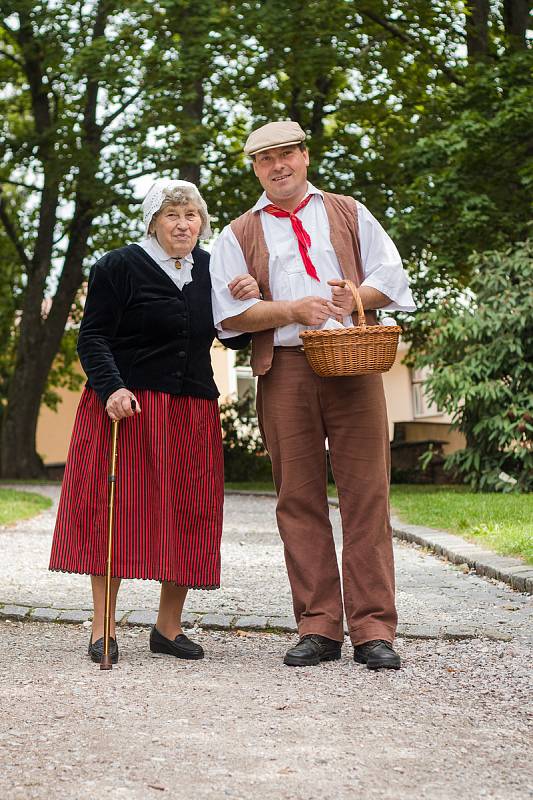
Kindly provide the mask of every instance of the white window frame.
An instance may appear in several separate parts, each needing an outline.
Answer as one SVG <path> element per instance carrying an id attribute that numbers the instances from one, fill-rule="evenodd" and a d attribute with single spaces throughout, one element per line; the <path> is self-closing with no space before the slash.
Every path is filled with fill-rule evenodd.
<path id="1" fill-rule="evenodd" d="M 251 366 L 234 366 L 235 386 L 235 392 L 240 400 L 243 396 L 239 391 L 239 379 L 249 381 L 253 386 L 253 400 L 255 401 L 257 390 L 257 379 L 254 378 Z"/>
<path id="2" fill-rule="evenodd" d="M 412 404 L 413 408 L 413 418 L 416 419 L 439 416 L 443 416 L 444 412 L 439 409 L 435 403 L 430 403 L 427 399 L 424 389 L 424 385 L 429 375 L 429 368 L 425 367 L 423 369 L 411 369 Z"/>

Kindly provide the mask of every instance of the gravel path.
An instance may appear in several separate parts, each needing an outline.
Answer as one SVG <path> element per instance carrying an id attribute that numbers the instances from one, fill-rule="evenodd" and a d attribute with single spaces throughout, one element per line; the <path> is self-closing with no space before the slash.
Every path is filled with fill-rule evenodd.
<path id="1" fill-rule="evenodd" d="M 533 597 L 517 592 L 505 585 L 457 568 L 412 545 L 396 541 L 397 593 L 400 622 L 408 627 L 422 626 L 438 635 L 439 627 L 446 626 L 460 634 L 473 629 L 491 636 L 510 636 L 532 641 Z M 222 560 L 222 590 L 213 592 L 193 591 L 189 593 L 185 610 L 202 613 L 221 613 L 232 616 L 292 617 L 292 609 L 281 544 L 276 528 L 274 499 L 233 495 L 226 497 Z M 47 568 L 56 507 L 33 519 L 8 528 L 0 528 L 0 545 L 3 556 L 0 565 L 0 603 L 67 609 L 91 609 L 91 598 L 88 578 L 84 576 L 50 573 Z M 119 594 L 120 611 L 157 609 L 159 588 L 156 582 L 124 581 Z M 337 509 L 330 509 L 337 543 L 340 544 L 340 517 Z M 58 499 L 59 487 L 28 487 Z"/>
<path id="2" fill-rule="evenodd" d="M 194 630 L 191 635 L 205 646 L 206 658 L 200 662 L 183 662 L 148 652 L 148 630 L 125 626 L 118 634 L 122 660 L 111 672 L 101 672 L 86 656 L 89 622 L 83 626 L 0 621 L 0 797 L 4 800 L 78 800 L 104 793 L 128 800 L 165 796 L 176 800 L 228 798 L 267 800 L 352 800 L 353 796 L 378 800 L 533 799 L 533 775 L 530 764 L 532 597 L 439 560 L 416 546 L 395 542 L 399 611 L 403 628 L 434 630 L 434 639 L 397 639 L 404 666 L 399 672 L 375 674 L 353 662 L 351 645 L 346 640 L 341 661 L 303 670 L 283 667 L 282 654 L 295 637 L 258 633 Z M 291 614 L 290 598 L 271 498 L 227 497 L 223 546 L 223 590 L 189 593 L 188 611 L 269 616 Z M 30 521 L 0 530 L 0 602 L 76 609 L 91 608 L 88 578 L 47 572 L 55 509 Z M 119 600 L 122 609 L 155 609 L 159 586 L 152 582 L 125 581 Z M 442 624 L 460 637 L 468 627 L 474 638 L 452 641 L 439 638 Z M 338 510 L 331 512 L 337 543 L 341 542 Z M 48 487 L 45 492 L 57 500 L 58 487 Z"/>
<path id="3" fill-rule="evenodd" d="M 400 672 L 375 674 L 351 661 L 351 649 L 346 642 L 342 661 L 307 669 L 284 668 L 280 659 L 291 638 L 266 634 L 196 633 L 206 650 L 205 661 L 188 663 L 148 653 L 146 630 L 130 629 L 120 632 L 121 662 L 110 672 L 102 672 L 81 654 L 89 634 L 82 627 L 2 622 L 0 628 L 2 655 L 0 670 L 0 734 L 2 757 L 0 796 L 5 800 L 77 800 L 104 795 L 131 800 L 166 797 L 178 800 L 228 798 L 267 800 L 348 800 L 358 797 L 379 800 L 451 800 L 457 798 L 506 800 L 533 797 L 527 709 L 530 686 L 527 673 L 528 653 L 520 644 L 483 641 L 398 641 L 406 665 Z"/>

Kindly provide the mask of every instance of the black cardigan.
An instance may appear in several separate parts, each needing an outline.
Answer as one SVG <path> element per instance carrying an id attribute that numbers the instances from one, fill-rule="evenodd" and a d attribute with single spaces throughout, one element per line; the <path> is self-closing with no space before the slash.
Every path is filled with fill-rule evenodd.
<path id="1" fill-rule="evenodd" d="M 91 268 L 84 314 L 80 328 L 77 348 L 82 366 L 88 378 L 87 384 L 95 390 L 104 404 L 113 392 L 124 387 L 131 389 L 149 389 L 173 394 L 215 399 L 219 393 L 213 378 L 210 355 L 210 349 L 216 333 L 212 316 L 209 253 L 196 246 L 193 251 L 192 281 L 180 290 L 152 258 L 138 245 L 132 244 L 107 253 Z M 250 340 L 249 333 L 222 341 L 226 345 L 236 350 L 246 346 Z"/>

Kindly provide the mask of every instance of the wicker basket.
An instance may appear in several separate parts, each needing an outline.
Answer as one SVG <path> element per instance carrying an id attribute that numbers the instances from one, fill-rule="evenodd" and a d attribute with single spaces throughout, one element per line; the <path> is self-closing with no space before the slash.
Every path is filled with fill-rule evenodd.
<path id="1" fill-rule="evenodd" d="M 307 330 L 300 334 L 306 356 L 311 367 L 320 376 L 336 376 L 359 375 L 384 372 L 389 370 L 394 362 L 401 330 L 400 326 L 367 325 L 361 300 L 355 284 L 346 279 L 345 284 L 350 288 L 355 298 L 359 325 L 349 328 L 326 330 Z"/>

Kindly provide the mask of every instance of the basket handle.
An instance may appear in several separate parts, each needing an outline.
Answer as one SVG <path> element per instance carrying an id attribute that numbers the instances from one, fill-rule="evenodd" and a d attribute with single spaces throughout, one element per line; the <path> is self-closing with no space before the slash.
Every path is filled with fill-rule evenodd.
<path id="1" fill-rule="evenodd" d="M 365 314 L 362 302 L 357 288 L 355 284 L 350 280 L 347 279 L 343 281 L 344 286 L 348 287 L 351 291 L 353 295 L 355 301 L 358 319 L 358 326 L 366 327 L 366 321 Z"/>

